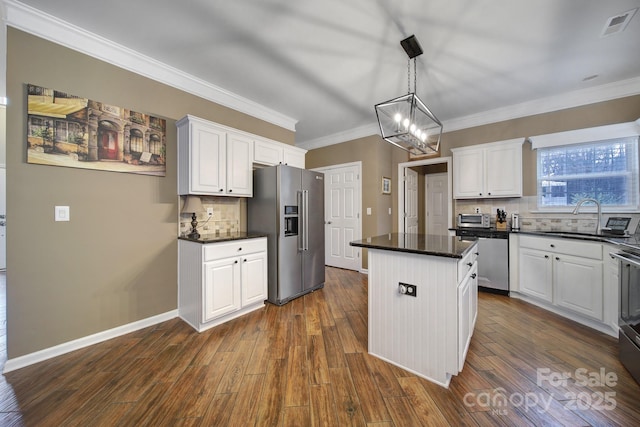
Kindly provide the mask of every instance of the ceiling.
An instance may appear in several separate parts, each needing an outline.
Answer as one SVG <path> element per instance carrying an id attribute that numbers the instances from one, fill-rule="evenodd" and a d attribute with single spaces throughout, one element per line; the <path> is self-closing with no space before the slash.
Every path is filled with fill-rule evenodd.
<path id="1" fill-rule="evenodd" d="M 425 51 L 417 60 L 417 93 L 444 125 L 466 118 L 538 101 L 538 109 L 544 109 L 545 101 L 582 92 L 605 98 L 607 91 L 595 89 L 617 87 L 623 81 L 633 94 L 640 93 L 640 13 L 636 13 L 624 31 L 600 37 L 609 18 L 640 7 L 640 0 L 322 0 L 195 0 L 180 2 L 173 0 L 108 0 L 79 2 L 75 0 L 23 0 L 19 2 L 182 71 L 194 77 L 283 114 L 296 122 L 296 144 L 306 146 L 357 130 L 375 130 L 375 104 L 407 93 L 407 56 L 398 42 L 414 33 Z"/>

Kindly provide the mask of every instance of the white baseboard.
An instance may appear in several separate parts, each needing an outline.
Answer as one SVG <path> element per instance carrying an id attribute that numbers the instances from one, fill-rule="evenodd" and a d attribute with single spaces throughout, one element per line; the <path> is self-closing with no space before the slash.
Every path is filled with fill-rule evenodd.
<path id="1" fill-rule="evenodd" d="M 361 268 L 360 273 L 368 275 L 368 269 L 362 269 Z"/>
<path id="2" fill-rule="evenodd" d="M 178 317 L 178 310 L 174 310 L 154 316 L 121 326 L 61 344 L 55 346 L 22 356 L 7 360 L 5 364 L 3 372 L 6 373 L 40 362 L 55 357 L 92 345 L 136 331 Z"/>

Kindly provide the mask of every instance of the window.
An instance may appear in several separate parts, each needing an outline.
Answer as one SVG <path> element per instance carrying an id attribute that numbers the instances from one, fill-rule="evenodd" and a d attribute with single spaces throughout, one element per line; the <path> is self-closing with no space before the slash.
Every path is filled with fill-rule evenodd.
<path id="1" fill-rule="evenodd" d="M 538 206 L 539 210 L 552 210 L 559 211 L 572 209 L 580 199 L 587 197 L 599 200 L 604 210 L 611 212 L 638 210 L 638 136 L 587 143 L 547 147 L 537 149 L 537 184 Z"/>

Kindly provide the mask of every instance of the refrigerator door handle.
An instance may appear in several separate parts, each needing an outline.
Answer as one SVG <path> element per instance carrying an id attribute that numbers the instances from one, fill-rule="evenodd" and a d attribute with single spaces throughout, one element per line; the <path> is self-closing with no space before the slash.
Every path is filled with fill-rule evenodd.
<path id="1" fill-rule="evenodd" d="M 304 222 L 305 224 L 304 217 L 304 198 L 303 191 L 298 191 L 297 196 L 298 206 L 300 207 L 299 218 L 300 223 L 299 224 L 298 234 L 297 238 L 298 244 L 298 252 L 303 251 L 304 249 Z"/>
<path id="2" fill-rule="evenodd" d="M 309 195 L 308 190 L 303 190 L 303 246 L 303 250 L 308 251 L 309 249 L 308 233 L 309 215 L 309 198 L 308 200 Z"/>

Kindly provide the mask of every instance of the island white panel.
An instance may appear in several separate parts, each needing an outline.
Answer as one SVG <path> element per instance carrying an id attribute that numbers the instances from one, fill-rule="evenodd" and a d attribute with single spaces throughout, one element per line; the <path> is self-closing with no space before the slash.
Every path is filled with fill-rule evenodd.
<path id="1" fill-rule="evenodd" d="M 444 386 L 448 386 L 451 376 L 458 373 L 457 338 L 457 272 L 459 259 L 455 258 L 431 256 L 384 250 L 369 249 L 369 353 L 425 378 Z M 399 282 L 417 286 L 417 297 L 400 294 L 398 290 Z"/>

